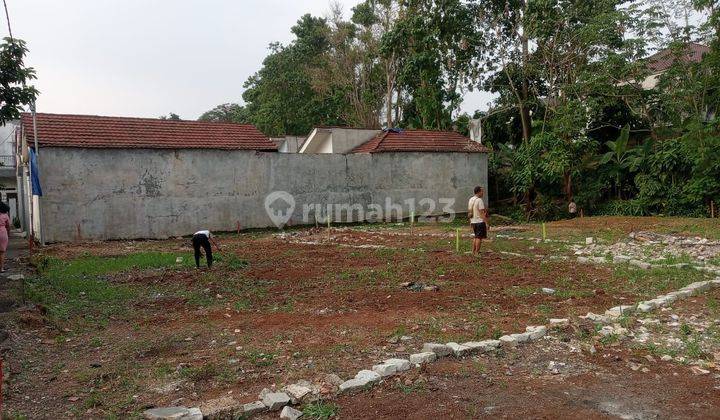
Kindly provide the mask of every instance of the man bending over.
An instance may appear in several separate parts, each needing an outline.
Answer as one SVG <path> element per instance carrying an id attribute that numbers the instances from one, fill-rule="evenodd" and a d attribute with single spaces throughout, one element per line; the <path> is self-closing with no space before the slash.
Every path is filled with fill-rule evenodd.
<path id="1" fill-rule="evenodd" d="M 220 249 L 209 230 L 202 230 L 195 233 L 192 238 L 192 243 L 194 250 L 194 256 L 196 264 L 196 268 L 200 268 L 201 246 L 204 250 L 208 268 L 211 268 L 213 260 L 211 242 L 219 252 Z"/>

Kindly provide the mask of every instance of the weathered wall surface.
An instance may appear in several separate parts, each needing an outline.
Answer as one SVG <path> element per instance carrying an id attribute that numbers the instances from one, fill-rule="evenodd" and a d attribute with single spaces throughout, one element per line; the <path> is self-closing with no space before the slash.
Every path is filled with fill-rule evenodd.
<path id="1" fill-rule="evenodd" d="M 248 151 L 43 148 L 40 172 L 44 195 L 42 202 L 43 230 L 47 242 L 71 241 L 77 239 L 101 239 L 160 238 L 190 234 L 202 228 L 218 231 L 233 231 L 238 221 L 243 228 L 268 227 L 275 226 L 265 210 L 265 197 L 272 191 L 285 191 L 293 195 L 296 203 L 291 220 L 292 225 L 302 223 L 304 212 L 311 217 L 310 223 L 314 223 L 316 211 L 305 208 L 307 204 L 358 204 L 365 208 L 374 203 L 384 207 L 387 200 L 403 207 L 405 217 L 409 216 L 408 199 L 417 200 L 416 216 L 425 213 L 430 207 L 418 200 L 448 198 L 455 199 L 454 212 L 464 212 L 473 187 L 487 184 L 487 155 L 458 153 L 397 153 L 338 155 L 318 155 L 267 153 Z M 443 214 L 439 203 L 432 213 Z M 324 221 L 323 209 L 317 217 Z"/>

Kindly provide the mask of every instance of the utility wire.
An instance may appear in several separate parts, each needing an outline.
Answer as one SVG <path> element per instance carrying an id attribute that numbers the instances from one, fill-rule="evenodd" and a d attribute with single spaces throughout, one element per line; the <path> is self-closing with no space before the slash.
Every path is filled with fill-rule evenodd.
<path id="1" fill-rule="evenodd" d="M 9 35 L 11 42 L 13 39 L 13 37 L 10 22 L 9 14 L 8 12 L 6 0 L 3 0 L 4 9 L 5 11 Z"/>

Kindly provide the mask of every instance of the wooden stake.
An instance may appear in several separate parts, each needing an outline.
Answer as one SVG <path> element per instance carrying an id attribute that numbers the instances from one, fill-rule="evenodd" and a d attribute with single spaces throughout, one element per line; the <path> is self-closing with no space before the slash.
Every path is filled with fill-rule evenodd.
<path id="1" fill-rule="evenodd" d="M 542 224 L 542 233 L 543 241 L 545 241 L 547 237 L 546 228 L 546 226 L 544 222 Z"/>
<path id="2" fill-rule="evenodd" d="M 236 222 L 237 234 L 240 235 L 241 226 L 239 221 Z"/>
<path id="3" fill-rule="evenodd" d="M 459 253 L 460 243 L 460 230 L 458 227 L 456 230 L 456 253 Z"/>
<path id="4" fill-rule="evenodd" d="M 715 218 L 715 210 L 714 201 L 711 201 L 711 218 Z"/>
<path id="5" fill-rule="evenodd" d="M 327 219 L 327 239 L 330 240 L 330 235 L 331 223 L 330 214 L 328 210 Z"/>
<path id="6" fill-rule="evenodd" d="M 413 234 L 414 220 L 414 211 L 411 211 L 410 220 L 410 231 L 411 235 Z"/>

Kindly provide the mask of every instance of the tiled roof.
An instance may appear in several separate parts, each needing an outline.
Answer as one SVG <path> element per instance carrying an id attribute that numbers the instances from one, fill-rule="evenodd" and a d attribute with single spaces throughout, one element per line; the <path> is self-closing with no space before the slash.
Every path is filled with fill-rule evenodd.
<path id="1" fill-rule="evenodd" d="M 113 148 L 187 149 L 213 149 L 277 151 L 277 146 L 272 142 L 254 126 L 228 123 L 165 120 L 144 118 L 114 117 L 37 113 L 38 145 L 46 147 Z M 28 139 L 33 140 L 33 128 L 31 115 L 25 112 L 22 116 L 22 124 Z"/>
<path id="2" fill-rule="evenodd" d="M 676 52 L 671 49 L 664 49 L 647 58 L 647 65 L 648 69 L 655 73 L 663 72 L 672 66 L 678 56 Z M 707 46 L 695 43 L 688 43 L 680 54 L 681 59 L 686 62 L 700 62 L 704 54 L 708 53 L 711 49 Z"/>
<path id="3" fill-rule="evenodd" d="M 480 153 L 489 151 L 486 147 L 463 136 L 457 132 L 445 131 L 415 130 L 385 130 L 369 141 L 353 149 L 351 153 L 405 152 L 453 152 Z"/>

